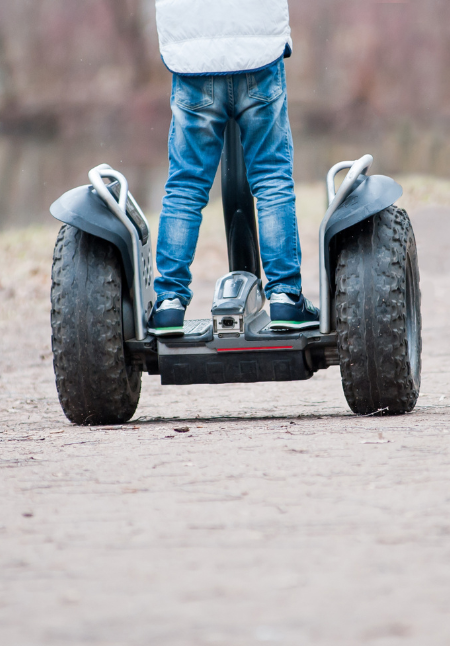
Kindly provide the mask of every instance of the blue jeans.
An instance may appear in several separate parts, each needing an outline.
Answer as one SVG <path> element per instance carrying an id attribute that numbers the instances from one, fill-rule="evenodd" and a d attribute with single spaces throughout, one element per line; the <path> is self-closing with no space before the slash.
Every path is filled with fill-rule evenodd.
<path id="1" fill-rule="evenodd" d="M 240 127 L 248 178 L 252 193 L 257 199 L 260 248 L 263 267 L 268 281 L 265 288 L 267 298 L 273 293 L 288 293 L 296 295 L 301 294 L 301 252 L 296 219 L 293 174 L 293 144 L 288 115 L 285 70 L 282 60 L 259 72 L 219 76 L 184 76 L 174 75 L 171 102 L 173 116 L 169 136 L 169 173 L 160 221 L 157 248 L 157 266 L 160 276 L 155 281 L 158 302 L 178 297 L 185 307 L 192 299 L 190 266 L 194 257 L 202 216 L 202 210 L 206 206 L 222 153 L 225 127 L 230 118 L 234 118 Z"/>

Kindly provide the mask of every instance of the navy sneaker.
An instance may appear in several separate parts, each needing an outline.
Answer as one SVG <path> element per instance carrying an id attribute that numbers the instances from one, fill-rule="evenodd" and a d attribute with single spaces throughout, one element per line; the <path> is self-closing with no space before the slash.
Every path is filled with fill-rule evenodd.
<path id="1" fill-rule="evenodd" d="M 165 300 L 157 306 L 153 308 L 148 324 L 148 332 L 156 336 L 178 336 L 184 334 L 184 323 L 185 309 L 178 298 L 169 300 Z"/>
<path id="2" fill-rule="evenodd" d="M 320 314 L 319 310 L 313 306 L 313 304 L 301 294 L 297 302 L 287 294 L 273 294 L 270 299 L 270 312 L 271 322 L 269 326 L 271 330 L 294 330 L 318 327 Z"/>

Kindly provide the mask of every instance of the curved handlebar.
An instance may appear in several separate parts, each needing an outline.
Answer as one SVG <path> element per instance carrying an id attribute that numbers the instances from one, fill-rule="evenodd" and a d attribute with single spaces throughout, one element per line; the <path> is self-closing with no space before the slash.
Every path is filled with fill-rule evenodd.
<path id="1" fill-rule="evenodd" d="M 131 222 L 126 213 L 128 194 L 128 182 L 123 174 L 113 169 L 108 164 L 101 164 L 90 171 L 88 175 L 91 182 L 94 188 L 113 213 L 122 223 L 128 231 L 132 240 L 134 275 L 133 280 L 135 323 L 135 334 L 137 340 L 143 340 L 146 335 L 146 320 L 144 308 L 142 300 L 142 280 L 140 268 L 140 256 L 139 237 L 136 228 Z M 103 182 L 103 178 L 116 179 L 120 185 L 120 192 L 118 202 Z"/>
<path id="2" fill-rule="evenodd" d="M 114 205 L 113 210 L 115 210 L 117 203 L 125 215 L 128 195 L 128 182 L 123 174 L 113 169 L 108 164 L 101 164 L 90 171 L 88 175 L 92 185 L 106 203 L 111 207 L 114 201 Z M 103 181 L 103 178 L 116 179 L 120 185 L 120 193 L 118 203 L 114 198 L 106 187 Z"/>
<path id="3" fill-rule="evenodd" d="M 334 199 L 337 197 L 335 189 L 335 179 L 337 174 L 348 167 L 350 170 L 345 179 L 338 192 L 338 196 L 343 186 L 346 194 L 342 201 L 344 201 L 350 192 L 356 179 L 362 174 L 366 174 L 372 165 L 373 163 L 373 155 L 366 155 L 356 161 L 345 161 L 337 164 L 331 168 L 327 176 L 327 185 L 329 205 L 331 205 Z"/>

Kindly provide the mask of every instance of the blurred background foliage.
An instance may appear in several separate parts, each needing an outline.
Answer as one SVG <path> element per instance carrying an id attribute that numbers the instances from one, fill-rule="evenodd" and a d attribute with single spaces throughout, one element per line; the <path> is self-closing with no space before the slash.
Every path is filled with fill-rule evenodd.
<path id="1" fill-rule="evenodd" d="M 0 0 L 0 228 L 47 219 L 48 205 L 65 190 L 87 182 L 87 170 L 101 162 L 107 162 L 126 173 L 134 194 L 147 210 L 158 211 L 167 170 L 167 135 L 170 119 L 170 75 L 160 60 L 156 31 L 153 0 Z M 450 163 L 450 0 L 366 0 L 289 0 L 295 50 L 287 64 L 291 117 L 296 149 L 295 179 L 307 183 L 322 178 L 331 165 L 344 158 L 355 158 L 369 151 L 376 157 L 376 172 L 449 175 Z"/>

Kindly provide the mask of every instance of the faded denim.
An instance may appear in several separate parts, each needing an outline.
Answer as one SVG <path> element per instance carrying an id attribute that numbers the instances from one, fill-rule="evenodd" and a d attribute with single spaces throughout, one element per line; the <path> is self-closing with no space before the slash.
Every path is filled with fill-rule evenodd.
<path id="1" fill-rule="evenodd" d="M 280 61 L 262 71 L 221 76 L 173 76 L 171 103 L 173 116 L 169 136 L 169 174 L 159 227 L 157 250 L 157 266 L 160 276 L 155 281 L 158 302 L 178 297 L 186 307 L 192 299 L 190 266 L 195 254 L 203 208 L 207 205 L 223 148 L 225 127 L 230 118 L 235 118 L 240 128 L 249 183 L 253 194 L 257 199 L 259 234 L 262 263 L 268 281 L 265 288 L 267 298 L 273 293 L 287 293 L 299 295 L 301 291 L 301 252 L 296 219 L 293 175 L 293 144 L 288 113 L 284 63 Z"/>

